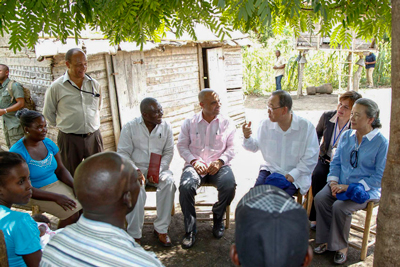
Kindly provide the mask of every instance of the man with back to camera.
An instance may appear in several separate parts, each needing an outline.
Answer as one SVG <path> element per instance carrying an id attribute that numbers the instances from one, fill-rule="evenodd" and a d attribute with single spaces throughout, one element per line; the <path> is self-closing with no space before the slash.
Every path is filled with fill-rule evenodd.
<path id="1" fill-rule="evenodd" d="M 15 117 L 15 112 L 23 108 L 25 103 L 24 96 L 24 92 L 23 87 L 19 83 L 11 81 L 9 78 L 9 70 L 8 65 L 0 64 L 0 116 L 2 117 L 3 125 L 3 130 L 7 147 L 9 148 L 24 136 L 24 132 L 20 123 L 19 119 Z M 9 86 L 11 86 L 12 98 L 8 90 Z"/>
<path id="2" fill-rule="evenodd" d="M 252 138 L 251 122 L 243 124 L 242 128 L 244 136 L 243 146 L 246 150 L 254 152 L 261 150 L 264 161 L 261 165 L 259 174 L 255 186 L 265 184 L 269 175 L 277 173 L 287 180 L 289 185 L 284 189 L 288 194 L 292 196 L 299 190 L 302 195 L 306 194 L 311 184 L 311 175 L 317 163 L 319 152 L 319 147 L 318 140 L 315 128 L 312 123 L 292 112 L 292 98 L 288 92 L 280 90 L 273 92 L 271 96 L 268 100 L 268 118 L 260 122 L 257 135 Z"/>
<path id="3" fill-rule="evenodd" d="M 365 59 L 365 65 L 367 77 L 367 87 L 370 88 L 374 86 L 373 81 L 373 72 L 375 67 L 376 61 L 376 57 L 373 52 L 369 52 Z"/>
<path id="4" fill-rule="evenodd" d="M 177 147 L 181 156 L 185 161 L 185 166 L 181 178 L 179 190 L 180 192 L 180 203 L 184 217 L 185 233 L 182 243 L 182 248 L 186 249 L 192 247 L 195 242 L 195 235 L 197 231 L 196 224 L 195 197 L 197 188 L 204 183 L 210 183 L 217 187 L 218 193 L 218 200 L 213 207 L 213 234 L 215 238 L 221 238 L 224 233 L 223 217 L 227 206 L 230 204 L 234 197 L 236 187 L 235 178 L 229 164 L 235 154 L 234 145 L 235 125 L 229 120 L 220 115 L 221 102 L 218 95 L 213 89 L 203 89 L 198 95 L 199 103 L 202 110 L 198 113 L 183 122 L 178 139 Z"/>
<path id="5" fill-rule="evenodd" d="M 163 115 L 163 109 L 156 99 L 148 97 L 142 100 L 140 105 L 141 115 L 123 126 L 118 145 L 118 153 L 129 158 L 138 169 L 139 180 L 149 182 L 149 185 L 157 187 L 156 196 L 157 217 L 154 222 L 154 233 L 158 238 L 161 244 L 167 247 L 172 246 L 171 240 L 168 234 L 168 229 L 171 222 L 171 211 L 174 204 L 174 196 L 176 189 L 173 177 L 173 173 L 169 170 L 169 166 L 172 160 L 174 149 L 174 144 L 172 128 L 170 124 L 162 119 Z M 127 231 L 135 240 L 140 242 L 144 220 L 144 207 L 146 199 L 146 194 L 145 187 L 142 186 L 136 206 L 134 210 L 128 214 L 127 219 L 128 224 Z M 155 153 L 161 155 L 161 161 L 159 169 L 159 177 L 148 177 L 148 170 L 150 161 L 151 153 Z M 154 182 L 158 179 L 158 183 Z"/>
<path id="6" fill-rule="evenodd" d="M 239 201 L 235 213 L 236 222 L 235 227 L 235 243 L 231 247 L 230 256 L 233 263 L 238 266 L 250 267 L 254 266 L 275 267 L 292 267 L 307 266 L 311 263 L 313 256 L 313 252 L 308 243 L 309 236 L 307 212 L 287 194 L 282 190 L 276 187 L 268 185 L 262 185 L 253 188 Z"/>
<path id="7" fill-rule="evenodd" d="M 137 172 L 131 162 L 124 157 L 114 152 L 103 152 L 85 159 L 78 167 L 75 174 L 74 185 L 76 195 L 83 208 L 83 214 L 77 223 L 68 226 L 50 240 L 44 250 L 40 266 L 159 266 L 163 266 L 154 253 L 146 252 L 124 229 L 126 215 L 134 209 L 140 189 Z"/>
<path id="8" fill-rule="evenodd" d="M 84 159 L 103 150 L 103 142 L 100 130 L 101 89 L 100 85 L 97 81 L 86 74 L 87 68 L 87 59 L 85 54 L 80 48 L 73 48 L 68 50 L 65 57 L 66 65 L 68 69 L 63 76 L 54 81 L 46 91 L 43 114 L 51 126 L 56 126 L 59 130 L 57 140 L 57 144 L 60 150 L 60 154 L 64 165 L 73 177 L 76 168 L 81 162 Z"/>

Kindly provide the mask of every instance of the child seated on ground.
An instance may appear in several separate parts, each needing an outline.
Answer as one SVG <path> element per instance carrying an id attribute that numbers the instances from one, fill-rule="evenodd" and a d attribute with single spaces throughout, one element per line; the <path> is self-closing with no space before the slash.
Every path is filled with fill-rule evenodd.
<path id="1" fill-rule="evenodd" d="M 40 243 L 39 232 L 36 222 L 26 213 L 11 210 L 12 204 L 27 204 L 32 195 L 32 188 L 29 177 L 29 169 L 24 159 L 19 154 L 8 152 L 0 152 L 0 229 L 4 235 L 9 266 L 38 266 L 42 255 Z"/>
<path id="2" fill-rule="evenodd" d="M 57 232 L 51 230 L 50 225 L 51 227 L 51 223 L 50 221 L 45 215 L 41 214 L 34 214 L 36 215 L 32 215 L 32 219 L 37 222 L 38 228 L 40 232 L 40 243 L 43 250 L 44 248 L 53 236 L 56 235 Z"/>

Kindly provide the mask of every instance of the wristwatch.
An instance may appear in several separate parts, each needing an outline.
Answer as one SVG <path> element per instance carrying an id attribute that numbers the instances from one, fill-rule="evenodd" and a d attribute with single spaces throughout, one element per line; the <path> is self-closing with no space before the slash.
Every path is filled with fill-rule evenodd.
<path id="1" fill-rule="evenodd" d="M 225 163 L 222 159 L 218 159 L 218 162 L 219 160 L 222 164 L 222 166 L 226 164 Z"/>

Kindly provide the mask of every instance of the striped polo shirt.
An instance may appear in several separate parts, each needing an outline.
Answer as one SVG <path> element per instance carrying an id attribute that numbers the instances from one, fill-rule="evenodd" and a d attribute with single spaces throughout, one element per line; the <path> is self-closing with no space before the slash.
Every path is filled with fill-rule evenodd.
<path id="1" fill-rule="evenodd" d="M 40 266 L 163 266 L 154 253 L 146 251 L 139 245 L 123 230 L 110 224 L 102 222 L 90 220 L 86 218 L 82 214 L 78 222 L 69 226 L 53 237 L 44 250 Z"/>

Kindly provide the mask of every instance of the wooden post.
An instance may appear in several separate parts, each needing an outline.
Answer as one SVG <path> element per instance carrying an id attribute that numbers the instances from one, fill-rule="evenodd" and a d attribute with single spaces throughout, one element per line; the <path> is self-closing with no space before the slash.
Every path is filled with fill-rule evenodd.
<path id="1" fill-rule="evenodd" d="M 302 61 L 301 52 L 298 54 L 300 55 L 300 59 L 298 63 L 299 65 L 298 82 L 298 86 L 297 95 L 298 97 L 303 95 L 302 89 L 302 85 L 303 79 L 304 69 L 305 63 L 302 63 Z M 303 51 L 303 56 L 305 57 L 304 53 Z"/>
<path id="2" fill-rule="evenodd" d="M 348 55 L 349 62 L 348 60 L 349 68 L 348 76 L 347 91 L 353 90 L 352 89 L 352 81 L 353 65 L 353 53 L 351 52 L 349 52 L 349 57 Z"/>
<path id="3" fill-rule="evenodd" d="M 359 66 L 358 70 L 354 73 L 353 78 L 353 90 L 357 92 L 358 92 L 359 88 L 359 84 L 360 80 L 363 67 L 361 66 Z"/>
<path id="4" fill-rule="evenodd" d="M 111 57 L 113 56 L 106 54 L 105 55 L 106 69 L 107 73 L 108 85 L 109 94 L 113 124 L 114 136 L 115 140 L 115 144 L 116 148 L 118 145 L 120 134 L 121 128 L 119 112 L 118 107 L 118 102 L 116 93 L 116 89 L 114 76 L 115 74 L 113 70 L 113 65 Z"/>

